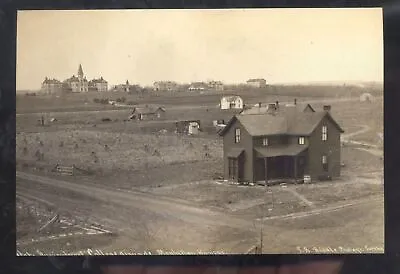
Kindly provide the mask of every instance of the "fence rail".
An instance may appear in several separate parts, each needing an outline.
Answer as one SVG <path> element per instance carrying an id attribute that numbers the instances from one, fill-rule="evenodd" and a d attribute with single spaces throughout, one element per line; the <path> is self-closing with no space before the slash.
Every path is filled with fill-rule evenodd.
<path id="1" fill-rule="evenodd" d="M 55 171 L 61 174 L 61 175 L 65 175 L 72 176 L 74 175 L 74 171 L 75 167 L 73 166 L 62 166 L 58 165 L 55 167 Z"/>

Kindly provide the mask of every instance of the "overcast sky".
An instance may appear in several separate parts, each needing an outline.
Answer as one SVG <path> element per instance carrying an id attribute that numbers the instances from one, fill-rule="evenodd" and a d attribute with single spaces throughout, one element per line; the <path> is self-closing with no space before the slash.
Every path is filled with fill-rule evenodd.
<path id="1" fill-rule="evenodd" d="M 114 10 L 92 11 L 18 11 L 17 48 L 17 89 L 38 89 L 46 76 L 63 80 L 77 73 L 80 62 L 88 79 L 102 76 L 112 84 L 123 83 L 127 80 L 144 85 L 150 85 L 157 80 L 171 80 L 181 82 L 201 81 L 214 79 L 230 83 L 239 83 L 251 78 L 264 78 L 271 83 L 327 81 L 383 81 L 383 33 L 382 8 L 369 9 L 246 9 L 224 10 Z"/>

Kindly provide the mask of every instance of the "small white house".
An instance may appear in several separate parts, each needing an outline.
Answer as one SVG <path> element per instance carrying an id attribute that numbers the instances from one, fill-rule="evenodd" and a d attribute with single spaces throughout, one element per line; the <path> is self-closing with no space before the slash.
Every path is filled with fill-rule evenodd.
<path id="1" fill-rule="evenodd" d="M 243 99 L 239 96 L 225 96 L 221 98 L 220 107 L 222 109 L 243 109 Z"/>
<path id="2" fill-rule="evenodd" d="M 360 101 L 363 102 L 370 102 L 374 101 L 374 97 L 369 93 L 363 93 L 360 97 Z"/>
<path id="3" fill-rule="evenodd" d="M 188 134 L 191 135 L 195 135 L 199 134 L 199 132 L 200 126 L 198 122 L 190 122 L 189 125 L 188 130 Z"/>

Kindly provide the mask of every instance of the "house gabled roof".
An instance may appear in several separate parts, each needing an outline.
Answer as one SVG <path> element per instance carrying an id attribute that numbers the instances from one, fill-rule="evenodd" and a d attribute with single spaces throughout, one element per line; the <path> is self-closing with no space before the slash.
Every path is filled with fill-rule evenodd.
<path id="1" fill-rule="evenodd" d="M 268 104 L 262 104 L 260 108 L 258 105 L 258 104 L 253 107 L 246 109 L 242 110 L 240 114 L 246 115 L 257 114 L 264 114 L 268 112 Z M 295 105 L 289 105 L 279 106 L 280 110 L 278 111 L 291 111 L 293 108 L 297 110 L 295 111 L 304 111 L 308 108 L 313 112 L 315 112 L 315 109 L 309 104 L 297 104 Z"/>
<path id="2" fill-rule="evenodd" d="M 233 102 L 237 100 L 237 99 L 241 99 L 241 97 L 237 95 L 226 95 L 228 96 L 223 96 L 222 95 L 221 100 L 224 99 L 229 102 Z"/>
<path id="3" fill-rule="evenodd" d="M 93 79 L 90 81 L 88 82 L 93 83 L 109 83 L 107 81 L 103 79 L 103 77 L 98 78 L 100 79 Z"/>
<path id="4" fill-rule="evenodd" d="M 266 113 L 246 115 L 241 114 L 235 116 L 230 120 L 225 128 L 218 133 L 222 136 L 229 130 L 233 123 L 237 121 L 241 123 L 251 136 L 282 135 L 302 135 L 306 136 L 310 135 L 325 117 L 329 119 L 338 129 L 342 134 L 344 131 L 327 111 L 300 111 L 296 108 L 288 109 L 286 111 L 278 110 L 273 114 Z"/>

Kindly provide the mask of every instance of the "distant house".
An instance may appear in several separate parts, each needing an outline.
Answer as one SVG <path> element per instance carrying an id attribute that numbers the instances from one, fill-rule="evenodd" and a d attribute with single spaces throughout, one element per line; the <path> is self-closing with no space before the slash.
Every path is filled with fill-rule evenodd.
<path id="1" fill-rule="evenodd" d="M 209 81 L 208 83 L 208 87 L 210 90 L 219 91 L 223 91 L 224 89 L 224 84 L 220 81 Z"/>
<path id="2" fill-rule="evenodd" d="M 192 82 L 188 88 L 189 91 L 201 91 L 208 90 L 209 88 L 209 87 L 206 83 L 202 82 L 193 82 L 193 84 Z"/>
<path id="3" fill-rule="evenodd" d="M 250 79 L 246 81 L 247 85 L 253 87 L 257 88 L 261 88 L 266 87 L 266 80 L 264 79 Z"/>
<path id="4" fill-rule="evenodd" d="M 101 77 L 98 79 L 94 79 L 90 81 L 89 80 L 88 87 L 90 90 L 94 90 L 100 92 L 107 92 L 108 90 L 108 82 Z"/>
<path id="5" fill-rule="evenodd" d="M 195 135 L 199 134 L 200 128 L 200 120 L 187 120 L 183 121 L 178 121 L 175 123 L 176 129 L 176 133 L 181 134 Z"/>
<path id="6" fill-rule="evenodd" d="M 132 112 L 130 116 L 131 121 L 132 120 L 148 120 L 163 119 L 165 116 L 165 109 L 161 107 L 152 107 L 148 106 L 146 107 L 135 107 Z"/>
<path id="7" fill-rule="evenodd" d="M 127 79 L 126 82 L 123 84 L 121 84 L 114 86 L 113 91 L 118 92 L 133 92 L 138 91 L 140 90 L 140 86 L 136 85 L 131 85 Z"/>
<path id="8" fill-rule="evenodd" d="M 220 104 L 220 108 L 223 109 L 243 109 L 243 99 L 239 96 L 223 96 L 221 99 Z"/>
<path id="9" fill-rule="evenodd" d="M 58 80 L 54 79 L 50 79 L 46 77 L 44 81 L 42 82 L 41 91 L 46 94 L 56 94 L 61 92 L 63 87 L 62 83 Z"/>
<path id="10" fill-rule="evenodd" d="M 315 111 L 309 104 L 304 108 L 296 105 L 272 107 L 272 103 L 266 113 L 251 113 L 235 115 L 219 133 L 223 138 L 224 170 L 224 177 L 229 180 L 249 182 L 271 182 L 276 181 L 281 182 L 301 180 L 307 175 L 312 180 L 320 180 L 340 176 L 341 162 L 341 151 L 340 136 L 344 131 L 330 115 L 330 106 L 325 106 L 323 110 Z"/>
<path id="11" fill-rule="evenodd" d="M 176 82 L 170 81 L 158 81 L 153 84 L 154 88 L 152 88 L 156 91 L 176 91 L 178 88 L 178 84 Z"/>
<path id="12" fill-rule="evenodd" d="M 369 93 L 363 93 L 360 97 L 360 101 L 363 102 L 372 102 L 374 101 L 374 97 Z"/>

